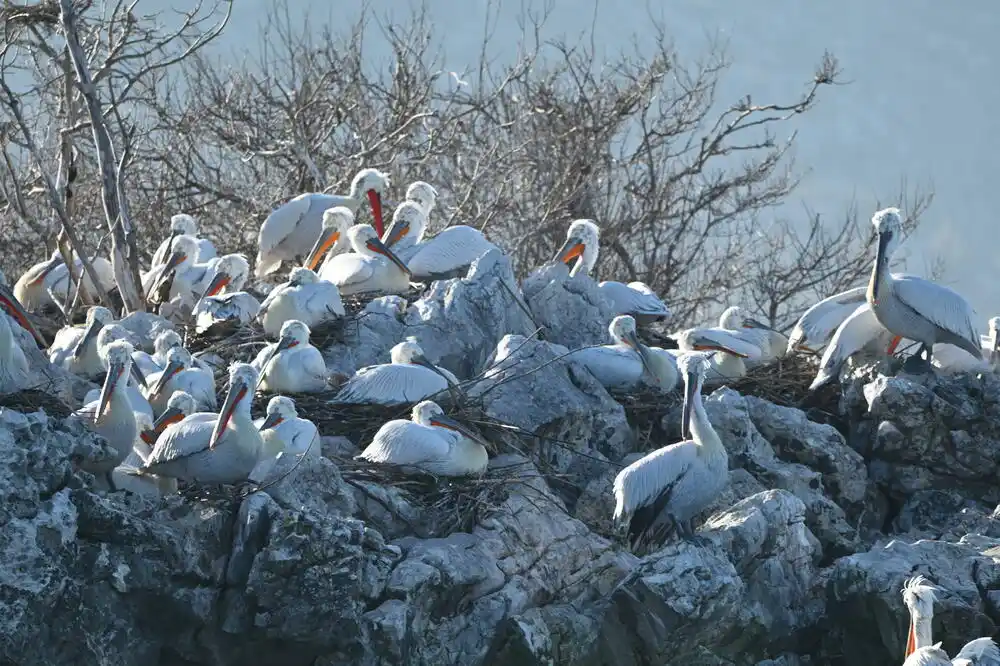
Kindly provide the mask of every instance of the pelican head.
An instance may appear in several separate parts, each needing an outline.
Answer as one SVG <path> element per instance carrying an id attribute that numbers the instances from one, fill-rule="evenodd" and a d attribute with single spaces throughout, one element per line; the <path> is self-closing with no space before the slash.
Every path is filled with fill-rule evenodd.
<path id="1" fill-rule="evenodd" d="M 30 333 L 43 349 L 46 345 L 45 340 L 34 326 L 29 319 L 27 314 L 22 305 L 10 289 L 6 283 L 0 285 L 0 308 L 16 321 L 22 327 Z"/>
<path id="2" fill-rule="evenodd" d="M 240 291 L 244 286 L 249 275 L 250 270 L 248 258 L 240 254 L 228 254 L 219 259 L 215 268 L 215 274 L 204 295 L 206 297 L 215 296 L 225 288 L 232 292 Z"/>
<path id="3" fill-rule="evenodd" d="M 175 390 L 168 400 L 166 408 L 152 425 L 151 431 L 142 433 L 141 437 L 148 444 L 153 445 L 158 437 L 171 425 L 179 422 L 196 411 L 196 403 L 193 397 L 185 391 Z"/>
<path id="4" fill-rule="evenodd" d="M 96 344 L 98 354 L 101 359 L 103 364 L 107 364 L 107 351 L 111 344 L 120 340 L 129 340 L 129 332 L 121 326 L 112 324 L 103 326 L 97 335 Z M 137 386 L 148 388 L 145 378 L 142 372 L 136 364 L 132 363 L 130 367 L 130 374 Z"/>
<path id="5" fill-rule="evenodd" d="M 28 283 L 32 286 L 40 285 L 51 272 L 53 270 L 64 263 L 61 254 L 58 249 L 53 252 L 48 261 L 42 264 L 36 266 L 28 271 L 32 274 Z"/>
<path id="6" fill-rule="evenodd" d="M 371 257 L 384 256 L 394 263 L 399 269 L 408 275 L 413 275 L 409 269 L 392 250 L 385 246 L 379 238 L 374 228 L 369 225 L 359 224 L 351 227 L 348 231 L 348 236 L 355 251 L 360 254 Z"/>
<path id="7" fill-rule="evenodd" d="M 197 224 L 195 219 L 191 215 L 180 213 L 182 214 L 176 214 L 171 217 L 170 224 L 171 235 L 175 236 L 184 235 L 196 236 L 197 232 Z"/>
<path id="8" fill-rule="evenodd" d="M 414 202 L 420 206 L 425 216 L 429 216 L 435 206 L 438 194 L 435 188 L 423 181 L 415 181 L 408 186 L 405 195 L 405 200 Z"/>
<path id="9" fill-rule="evenodd" d="M 181 347 L 183 343 L 181 336 L 173 329 L 163 330 L 155 339 L 153 344 L 154 353 L 161 357 L 166 357 L 170 350 L 176 347 Z"/>
<path id="10" fill-rule="evenodd" d="M 742 308 L 738 306 L 731 306 L 724 311 L 720 317 L 719 323 L 722 328 L 733 330 L 738 330 L 742 328 L 756 329 L 770 331 L 774 332 L 774 329 L 749 316 L 749 314 Z"/>
<path id="11" fill-rule="evenodd" d="M 279 334 L 279 340 L 276 349 L 275 354 L 279 353 L 284 350 L 293 348 L 301 344 L 308 344 L 311 332 L 309 328 L 304 322 L 297 320 L 289 320 L 283 324 Z"/>
<path id="12" fill-rule="evenodd" d="M 441 407 L 436 403 L 430 400 L 425 400 L 413 406 L 411 420 L 424 426 L 440 428 L 455 432 L 478 443 L 488 450 L 494 449 L 491 443 L 485 440 L 465 425 L 446 415 Z"/>
<path id="13" fill-rule="evenodd" d="M 252 396 L 258 381 L 258 374 L 254 367 L 248 364 L 241 363 L 233 365 L 230 370 L 229 390 L 210 439 L 210 448 L 214 448 L 220 440 L 237 409 L 246 402 Z"/>
<path id="14" fill-rule="evenodd" d="M 194 260 L 198 255 L 198 243 L 194 236 L 186 234 L 175 236 L 171 245 L 172 251 L 166 265 L 166 269 L 164 275 L 174 273 L 181 265 L 190 260 Z"/>
<path id="15" fill-rule="evenodd" d="M 81 357 L 86 346 L 93 341 L 96 341 L 97 336 L 105 326 L 113 323 L 114 319 L 113 315 L 107 308 L 100 306 L 93 306 L 88 311 L 86 317 L 86 325 L 83 336 L 80 338 L 73 351 L 73 357 L 77 359 Z"/>
<path id="16" fill-rule="evenodd" d="M 350 196 L 355 199 L 360 199 L 362 194 L 366 195 L 369 201 L 376 230 L 381 234 L 384 227 L 382 207 L 382 199 L 391 185 L 389 175 L 372 168 L 366 168 L 358 172 L 352 182 Z"/>
<path id="17" fill-rule="evenodd" d="M 186 349 L 181 346 L 177 346 L 170 349 L 167 355 L 167 365 L 164 371 L 160 375 L 152 390 L 151 397 L 159 396 L 166 387 L 172 378 L 187 368 L 191 367 L 192 361 L 191 355 Z"/>
<path id="18" fill-rule="evenodd" d="M 931 584 L 922 576 L 918 575 L 905 581 L 902 591 L 903 600 L 910 614 L 911 619 L 906 649 L 904 657 L 909 657 L 916 649 L 916 622 L 922 620 L 931 621 L 933 616 L 933 609 L 936 598 L 937 587 Z"/>
<path id="19" fill-rule="evenodd" d="M 419 239 L 423 235 L 426 225 L 426 214 L 419 203 L 413 201 L 404 201 L 394 210 L 392 222 L 386 232 L 384 241 L 387 246 L 391 247 L 397 243 L 403 238 L 412 233 L 414 237 Z"/>
<path id="20" fill-rule="evenodd" d="M 426 358 L 422 349 L 419 344 L 414 338 L 410 337 L 395 345 L 390 351 L 390 359 L 393 364 L 412 364 L 422 366 L 431 370 L 445 379 L 447 384 L 451 383 L 440 369 Z"/>
<path id="21" fill-rule="evenodd" d="M 321 232 L 307 257 L 304 266 L 312 270 L 316 270 L 324 256 L 346 238 L 348 229 L 354 224 L 355 216 L 351 210 L 344 206 L 337 206 L 324 211 Z"/>
<path id="22" fill-rule="evenodd" d="M 901 239 L 902 222 L 900 209 L 893 207 L 876 211 L 872 218 L 872 223 L 875 228 L 878 238 L 871 296 L 872 301 L 877 302 L 878 288 L 882 276 L 888 268 L 893 253 Z"/>
<path id="23" fill-rule="evenodd" d="M 629 315 L 618 315 L 611 322 L 609 326 L 609 332 L 611 336 L 617 343 L 622 344 L 631 348 L 637 353 L 646 371 L 652 377 L 657 377 L 652 369 L 648 356 L 649 352 L 645 345 L 640 342 L 636 333 L 636 326 L 634 318 Z"/>
<path id="24" fill-rule="evenodd" d="M 568 229 L 566 240 L 557 252 L 553 261 L 568 264 L 578 259 L 571 271 L 571 275 L 576 275 L 581 269 L 588 273 L 592 270 L 598 258 L 600 233 L 598 226 L 593 220 L 580 219 L 571 223 Z"/>
<path id="25" fill-rule="evenodd" d="M 97 410 L 94 418 L 96 423 L 103 415 L 107 409 L 112 396 L 117 391 L 123 390 L 127 381 L 126 377 L 132 365 L 132 354 L 134 350 L 132 345 L 126 341 L 120 340 L 111 343 L 106 349 L 107 373 L 102 389 Z"/>
<path id="26" fill-rule="evenodd" d="M 690 426 L 695 397 L 700 394 L 701 388 L 710 364 L 709 355 L 701 352 L 690 352 L 681 355 L 677 361 L 678 368 L 684 379 L 685 384 L 682 414 L 682 437 L 686 438 L 690 437 Z"/>
<path id="27" fill-rule="evenodd" d="M 298 286 L 306 284 L 312 284 L 319 281 L 318 275 L 311 269 L 304 267 L 295 267 L 290 271 L 288 281 L 289 285 L 294 286 Z"/>
<path id="28" fill-rule="evenodd" d="M 268 403 L 266 410 L 266 418 L 258 430 L 263 431 L 275 427 L 284 422 L 296 419 L 298 415 L 294 402 L 291 398 L 284 396 L 274 396 Z"/>

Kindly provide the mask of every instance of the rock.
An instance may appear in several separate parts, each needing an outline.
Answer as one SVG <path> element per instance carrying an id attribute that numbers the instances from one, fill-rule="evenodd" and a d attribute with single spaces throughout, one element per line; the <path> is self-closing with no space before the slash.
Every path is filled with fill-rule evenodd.
<path id="1" fill-rule="evenodd" d="M 164 331 L 174 329 L 173 323 L 158 315 L 145 312 L 135 312 L 124 317 L 116 323 L 130 332 L 135 336 L 139 344 L 136 348 L 143 349 L 149 353 L 153 353 L 153 343 L 158 335 Z"/>
<path id="2" fill-rule="evenodd" d="M 544 327 L 542 339 L 574 349 L 589 345 L 611 343 L 608 326 L 616 313 L 601 292 L 596 281 L 582 272 L 573 277 L 569 277 L 569 269 L 563 264 L 549 264 L 538 268 L 524 280 L 522 287 L 525 300 L 538 326 Z"/>
<path id="3" fill-rule="evenodd" d="M 401 296 L 382 296 L 369 302 L 362 311 L 353 317 L 346 318 L 343 324 L 343 341 L 332 344 L 323 349 L 324 359 L 329 370 L 333 373 L 340 373 L 349 377 L 361 368 L 390 361 L 389 352 L 392 347 L 403 339 L 405 328 L 401 319 L 403 313 L 406 309 L 406 301 Z"/>

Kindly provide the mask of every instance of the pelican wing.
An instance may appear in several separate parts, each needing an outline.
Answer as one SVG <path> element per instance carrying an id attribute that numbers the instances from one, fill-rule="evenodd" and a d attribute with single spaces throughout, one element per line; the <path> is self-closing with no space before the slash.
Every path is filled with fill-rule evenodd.
<path id="1" fill-rule="evenodd" d="M 855 308 L 854 312 L 843 321 L 826 347 L 820 363 L 820 369 L 810 388 L 814 390 L 838 377 L 842 364 L 850 357 L 881 337 L 891 337 L 891 335 L 878 320 L 866 301 Z"/>
<path id="2" fill-rule="evenodd" d="M 402 465 L 418 465 L 431 461 L 447 458 L 451 449 L 448 432 L 442 429 L 429 427 L 406 420 L 392 420 L 383 425 L 375 435 L 372 441 L 358 457 L 369 462 Z"/>
<path id="3" fill-rule="evenodd" d="M 197 238 L 198 252 L 197 261 L 202 262 L 206 262 L 217 257 L 217 252 L 213 242 L 205 238 Z"/>
<path id="4" fill-rule="evenodd" d="M 637 353 L 626 347 L 617 345 L 583 348 L 572 352 L 567 358 L 582 364 L 587 368 L 602 385 L 608 388 L 624 388 L 635 384 L 642 377 L 643 369 L 641 361 Z"/>
<path id="5" fill-rule="evenodd" d="M 68 326 L 61 329 L 57 332 L 49 349 L 49 361 L 54 365 L 64 367 L 71 356 L 76 345 L 84 335 L 85 329 L 81 327 Z"/>
<path id="6" fill-rule="evenodd" d="M 947 655 L 944 651 L 940 649 L 940 642 L 936 645 L 919 648 L 906 659 L 903 666 L 952 666 L 952 661 L 948 659 Z"/>
<path id="7" fill-rule="evenodd" d="M 235 321 L 242 325 L 249 323 L 256 317 L 260 309 L 260 305 L 256 298 L 245 292 L 235 292 L 235 293 L 203 298 L 197 303 L 192 313 L 196 321 L 196 330 L 200 333 L 205 331 L 215 323 L 227 321 Z"/>
<path id="8" fill-rule="evenodd" d="M 209 409 L 215 409 L 217 405 L 216 389 L 213 373 L 197 368 L 189 368 L 179 373 L 173 380 L 173 385 L 171 393 L 175 390 L 181 390 L 191 395 L 195 400 L 198 407 Z"/>
<path id="9" fill-rule="evenodd" d="M 345 311 L 337 284 L 322 280 L 313 284 L 305 285 L 301 289 L 304 310 L 317 316 L 324 318 L 332 314 L 338 316 L 343 316 Z"/>
<path id="10" fill-rule="evenodd" d="M 319 433 L 315 425 L 309 420 L 298 418 L 289 423 L 280 425 L 286 426 L 287 434 L 284 450 L 290 455 L 298 455 L 308 452 L 312 455 L 319 455 Z"/>
<path id="11" fill-rule="evenodd" d="M 145 351 L 137 350 L 132 353 L 133 362 L 140 370 L 145 378 L 153 374 L 161 372 L 164 368 L 159 365 L 153 357 Z"/>
<path id="12" fill-rule="evenodd" d="M 262 317 L 270 306 L 274 303 L 277 298 L 288 291 L 288 290 L 293 288 L 289 282 L 279 284 L 275 287 L 267 294 L 258 311 L 258 315 Z"/>
<path id="13" fill-rule="evenodd" d="M 479 230 L 465 225 L 459 225 L 447 228 L 432 238 L 416 245 L 409 253 L 407 265 L 414 275 L 423 276 L 447 273 L 468 265 L 496 246 L 487 240 Z"/>
<path id="14" fill-rule="evenodd" d="M 169 255 L 169 238 L 163 240 L 154 253 L 150 264 L 151 268 L 163 265 L 168 261 Z"/>
<path id="15" fill-rule="evenodd" d="M 296 359 L 301 363 L 302 373 L 305 376 L 310 377 L 326 387 L 330 375 L 321 352 L 315 347 L 310 346 L 303 349 L 297 354 Z"/>
<path id="16" fill-rule="evenodd" d="M 627 516 L 634 515 L 638 510 L 649 507 L 657 514 L 665 507 L 675 486 L 690 470 L 698 458 L 698 445 L 693 441 L 687 440 L 658 449 L 631 464 L 620 471 L 613 482 L 613 492 L 616 503 L 614 514 L 614 520 L 621 520 Z"/>
<path id="17" fill-rule="evenodd" d="M 264 364 L 272 354 L 272 350 L 276 347 L 276 343 L 268 343 L 259 351 L 257 355 L 251 363 L 251 364 L 260 374 L 264 370 L 263 366 Z"/>
<path id="18" fill-rule="evenodd" d="M 429 369 L 418 365 L 400 364 L 382 364 L 361 369 L 342 387 L 333 401 L 344 404 L 397 404 L 416 403 L 448 388 L 444 379 Z"/>
<path id="19" fill-rule="evenodd" d="M 952 663 L 961 663 L 960 660 L 967 659 L 975 666 L 1000 666 L 1000 650 L 994 641 L 988 637 L 982 637 L 973 640 L 967 643 L 956 656 Z"/>
<path id="20" fill-rule="evenodd" d="M 980 337 L 973 323 L 975 316 L 975 312 L 967 300 L 950 288 L 915 276 L 895 274 L 893 278 L 893 292 L 907 306 L 939 327 L 967 340 L 978 349 Z"/>
<path id="21" fill-rule="evenodd" d="M 298 196 L 285 203 L 272 211 L 261 225 L 258 236 L 259 256 L 265 256 L 273 250 L 294 232 L 301 221 L 309 211 L 311 194 L 307 193 Z"/>
<path id="22" fill-rule="evenodd" d="M 146 467 L 151 469 L 158 465 L 187 457 L 208 450 L 211 437 L 218 415 L 209 413 L 196 413 L 188 416 L 181 421 L 168 427 L 159 437 L 152 452 L 149 457 Z"/>
<path id="23" fill-rule="evenodd" d="M 372 279 L 376 269 L 375 259 L 352 252 L 338 255 L 334 257 L 321 268 L 321 278 L 340 287 L 364 283 Z"/>
<path id="24" fill-rule="evenodd" d="M 866 300 L 866 287 L 857 287 L 823 299 L 806 310 L 796 323 L 789 338 L 789 350 L 811 344 L 817 349 L 828 341 L 843 321 L 854 312 L 857 307 Z"/>
<path id="25" fill-rule="evenodd" d="M 760 348 L 746 339 L 741 335 L 742 331 L 734 331 L 716 327 L 710 328 L 700 328 L 696 330 L 705 338 L 713 342 L 726 350 L 743 356 L 751 360 L 758 360 L 762 357 L 762 352 Z"/>
<path id="26" fill-rule="evenodd" d="M 671 313 L 668 307 L 648 286 L 641 282 L 632 282 L 626 285 L 620 282 L 610 281 L 604 281 L 599 284 L 600 291 L 612 305 L 614 310 L 618 314 L 637 314 L 655 316 L 669 317 Z"/>

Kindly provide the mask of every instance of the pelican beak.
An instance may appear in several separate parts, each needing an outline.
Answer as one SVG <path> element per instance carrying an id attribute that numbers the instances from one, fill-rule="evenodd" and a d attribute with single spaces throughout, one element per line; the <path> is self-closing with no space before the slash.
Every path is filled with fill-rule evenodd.
<path id="1" fill-rule="evenodd" d="M 141 431 L 140 436 L 141 440 L 151 447 L 155 446 L 155 443 L 157 439 L 157 434 L 155 429 L 150 429 Z"/>
<path id="2" fill-rule="evenodd" d="M 184 416 L 183 412 L 175 407 L 168 407 L 153 424 L 152 431 L 146 431 L 154 433 L 154 440 L 168 427 L 183 420 Z"/>
<path id="3" fill-rule="evenodd" d="M 223 272 L 219 272 L 214 276 L 207 289 L 204 295 L 206 298 L 214 296 L 223 290 L 222 289 L 229 285 L 231 280 L 230 276 Z"/>
<path id="4" fill-rule="evenodd" d="M 42 348 L 46 347 L 45 340 L 30 321 L 26 312 L 21 304 L 13 294 L 6 286 L 0 285 L 0 306 L 26 330 L 31 334 Z"/>
<path id="5" fill-rule="evenodd" d="M 412 274 L 409 268 L 401 261 L 397 255 L 378 239 L 372 239 L 367 242 L 367 247 L 372 251 L 383 255 L 390 259 L 393 263 L 409 276 Z"/>
<path id="6" fill-rule="evenodd" d="M 904 656 L 904 660 L 908 658 L 916 649 L 916 636 L 914 623 L 912 620 L 909 624 L 908 636 Z"/>
<path id="7" fill-rule="evenodd" d="M 691 438 L 691 431 L 690 427 L 695 394 L 699 389 L 699 382 L 697 377 L 690 373 L 685 379 L 685 384 L 683 401 L 681 425 L 682 431 L 681 437 L 685 440 Z"/>
<path id="8" fill-rule="evenodd" d="M 276 412 L 268 414 L 259 429 L 260 433 L 271 428 L 275 427 L 284 421 L 283 416 L 279 413 Z"/>
<path id="9" fill-rule="evenodd" d="M 742 358 L 748 358 L 748 355 L 737 352 L 717 343 L 702 339 L 692 347 L 696 351 L 710 351 L 727 353 Z"/>
<path id="10" fill-rule="evenodd" d="M 645 370 L 651 376 L 655 377 L 648 354 L 648 350 L 645 345 L 641 343 L 634 331 L 626 334 L 626 341 L 638 354 Z"/>
<path id="11" fill-rule="evenodd" d="M 887 348 L 887 355 L 893 355 L 895 352 L 902 339 L 902 336 L 895 336 L 890 343 Z"/>
<path id="12" fill-rule="evenodd" d="M 305 262 L 305 266 L 311 270 L 315 271 L 325 255 L 338 241 L 340 237 L 340 231 L 335 229 L 327 228 L 323 228 L 319 237 L 313 246 Z"/>
<path id="13" fill-rule="evenodd" d="M 51 258 L 44 266 L 39 274 L 30 284 L 34 286 L 42 283 L 49 273 L 58 266 L 63 263 L 62 257 L 57 255 Z"/>
<path id="14" fill-rule="evenodd" d="M 299 341 L 290 336 L 284 336 L 279 339 L 275 349 L 274 356 L 286 350 L 293 348 L 299 344 Z"/>
<path id="15" fill-rule="evenodd" d="M 871 295 L 873 302 L 877 303 L 879 295 L 879 286 L 883 274 L 887 269 L 887 248 L 892 236 L 891 232 L 884 232 L 879 234 L 875 262 L 874 274 L 872 278 Z"/>
<path id="16" fill-rule="evenodd" d="M 422 355 L 411 357 L 411 363 L 422 366 L 434 372 L 443 378 L 450 387 L 452 385 L 452 381 L 435 365 Z"/>
<path id="17" fill-rule="evenodd" d="M 159 396 L 166 387 L 171 378 L 180 372 L 183 368 L 182 364 L 175 361 L 169 363 L 167 367 L 160 375 L 152 390 L 151 397 Z"/>
<path id="18" fill-rule="evenodd" d="M 85 348 L 97 335 L 103 327 L 102 323 L 95 319 L 88 326 L 83 335 L 73 350 L 73 359 L 80 359 Z"/>
<path id="19" fill-rule="evenodd" d="M 148 389 L 148 385 L 146 381 L 145 377 L 140 369 L 136 363 L 132 363 L 130 371 L 130 375 L 137 385 L 145 389 Z"/>
<path id="20" fill-rule="evenodd" d="M 463 424 L 448 416 L 442 414 L 434 416 L 430 420 L 430 425 L 458 432 L 464 436 L 480 444 L 490 451 L 494 451 L 495 449 L 492 444 L 467 427 Z"/>
<path id="21" fill-rule="evenodd" d="M 180 231 L 171 229 L 167 242 L 167 252 L 173 252 L 173 243 L 176 237 L 180 235 Z"/>
<path id="22" fill-rule="evenodd" d="M 409 223 L 401 220 L 394 220 L 390 225 L 386 232 L 383 242 L 387 247 L 391 247 L 409 233 L 410 229 Z"/>
<path id="23" fill-rule="evenodd" d="M 744 328 L 758 329 L 777 333 L 779 332 L 775 329 L 755 319 L 749 318 L 744 320 Z"/>
<path id="24" fill-rule="evenodd" d="M 367 193 L 373 217 L 375 231 L 381 239 L 385 230 L 384 228 L 381 193 L 371 188 Z"/>
<path id="25" fill-rule="evenodd" d="M 113 359 L 109 364 L 109 369 L 102 388 L 98 407 L 93 420 L 96 424 L 103 415 L 108 407 L 112 395 L 118 385 L 121 381 L 125 370 L 124 363 Z"/>
<path id="26" fill-rule="evenodd" d="M 568 264 L 582 255 L 585 248 L 584 244 L 575 239 L 567 239 L 557 252 L 553 261 Z"/>
<path id="27" fill-rule="evenodd" d="M 166 265 L 164 275 L 171 273 L 176 270 L 177 267 L 187 259 L 187 255 L 181 251 L 173 251 L 170 256 Z"/>
<path id="28" fill-rule="evenodd" d="M 214 448 L 222 437 L 235 411 L 241 400 L 245 398 L 248 392 L 248 387 L 241 382 L 237 382 L 230 387 L 215 427 L 211 436 L 209 447 L 210 449 Z"/>

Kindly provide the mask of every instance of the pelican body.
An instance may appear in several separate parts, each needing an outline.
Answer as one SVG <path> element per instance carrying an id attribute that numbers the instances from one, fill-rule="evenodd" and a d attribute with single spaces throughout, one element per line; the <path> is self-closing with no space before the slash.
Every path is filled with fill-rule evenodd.
<path id="1" fill-rule="evenodd" d="M 347 231 L 355 224 L 355 216 L 351 209 L 343 206 L 336 206 L 323 212 L 321 229 L 318 238 L 310 250 L 303 263 L 304 267 L 322 274 L 325 266 L 336 256 L 352 250 Z"/>
<path id="2" fill-rule="evenodd" d="M 168 261 L 173 251 L 173 242 L 176 237 L 182 235 L 187 235 L 196 239 L 198 251 L 194 259 L 197 263 L 206 263 L 217 256 L 216 248 L 210 240 L 198 237 L 197 222 L 190 214 L 176 214 L 171 217 L 170 224 L 170 234 L 160 245 L 154 253 L 151 263 L 151 268 L 163 265 Z"/>
<path id="3" fill-rule="evenodd" d="M 810 387 L 809 391 L 814 391 L 837 379 L 843 366 L 847 359 L 865 350 L 877 353 L 887 349 L 891 355 L 900 341 L 881 325 L 869 305 L 863 302 L 842 322 L 825 348 L 817 374 Z"/>
<path id="4" fill-rule="evenodd" d="M 22 305 L 26 309 L 30 311 L 37 311 L 47 306 L 55 304 L 47 289 L 46 280 L 53 270 L 64 263 L 61 253 L 56 249 L 48 260 L 33 265 L 15 282 L 13 295 Z"/>
<path id="5" fill-rule="evenodd" d="M 24 353 L 17 341 L 11 328 L 11 318 L 38 338 L 42 337 L 31 324 L 26 313 L 20 303 L 5 285 L 0 285 L 0 308 L 9 313 L 10 318 L 0 313 L 0 394 L 11 393 L 26 389 L 32 384 L 30 366 Z"/>
<path id="6" fill-rule="evenodd" d="M 152 375 L 147 379 L 151 385 L 148 395 L 149 402 L 156 414 L 160 414 L 166 409 L 171 395 L 176 391 L 182 391 L 193 398 L 198 409 L 204 411 L 214 411 L 217 406 L 215 380 L 212 372 L 195 366 L 192 355 L 182 347 L 174 347 L 168 352 L 166 368 L 160 373 Z"/>
<path id="7" fill-rule="evenodd" d="M 353 178 L 348 196 L 311 193 L 299 195 L 276 209 L 264 221 L 258 235 L 258 253 L 255 270 L 257 277 L 262 278 L 278 270 L 282 261 L 301 263 L 320 235 L 324 211 L 339 206 L 347 207 L 353 214 L 358 210 L 363 197 L 367 196 L 378 235 L 383 232 L 382 198 L 390 185 L 389 176 L 374 169 L 363 169 Z"/>
<path id="8" fill-rule="evenodd" d="M 286 321 L 282 327 L 278 342 L 265 346 L 254 360 L 253 365 L 260 375 L 260 390 L 277 393 L 312 393 L 324 391 L 328 386 L 328 372 L 321 353 L 309 343 L 310 328 L 299 320 Z"/>
<path id="9" fill-rule="evenodd" d="M 671 317 L 671 313 L 668 307 L 648 286 L 641 282 L 633 282 L 626 285 L 620 282 L 606 281 L 599 284 L 601 293 L 611 305 L 614 313 L 631 315 L 640 326 Z M 566 240 L 557 252 L 554 261 L 569 265 L 575 261 L 570 271 L 572 277 L 582 271 L 589 275 L 594 268 L 598 259 L 600 234 L 598 226 L 591 220 L 580 219 L 571 223 L 568 229 Z"/>
<path id="10" fill-rule="evenodd" d="M 67 326 L 58 331 L 49 350 L 49 361 L 54 365 L 61 367 L 70 372 L 89 379 L 96 377 L 104 372 L 104 365 L 98 353 L 97 337 L 103 328 L 112 324 L 114 320 L 112 313 L 106 307 L 94 306 L 88 310 L 84 327 Z"/>
<path id="11" fill-rule="evenodd" d="M 356 459 L 381 464 L 390 464 L 413 468 L 435 475 L 453 477 L 478 475 L 484 472 L 488 464 L 488 453 L 484 442 L 470 430 L 458 422 L 446 416 L 440 406 L 428 400 L 414 406 L 410 420 L 392 420 L 384 424 L 377 432 L 372 441 Z"/>
<path id="12" fill-rule="evenodd" d="M 194 307 L 192 315 L 195 319 L 195 330 L 201 335 L 217 324 L 232 323 L 241 326 L 248 324 L 256 318 L 260 308 L 260 302 L 252 295 L 242 291 L 249 276 L 249 263 L 244 256 L 237 254 L 229 254 L 220 258 L 214 266 L 213 274 L 202 297 Z"/>
<path id="13" fill-rule="evenodd" d="M 112 265 L 108 260 L 102 257 L 96 256 L 90 259 L 90 263 L 99 281 L 99 285 L 95 286 L 89 274 L 84 269 L 83 262 L 77 257 L 74 261 L 74 269 L 77 276 L 83 278 L 83 283 L 89 294 L 102 298 L 113 289 L 116 284 Z M 65 262 L 60 262 L 52 270 L 45 279 L 44 284 L 53 302 L 65 313 L 69 312 L 76 295 L 76 289 Z"/>
<path id="14" fill-rule="evenodd" d="M 140 495 L 156 497 L 177 492 L 177 480 L 167 477 L 160 477 L 151 474 L 145 475 L 139 473 L 140 468 L 146 461 L 151 453 L 152 449 L 148 440 L 154 441 L 158 433 L 152 420 L 148 416 L 137 414 L 136 419 L 139 436 L 135 440 L 132 450 L 123 462 L 112 470 L 111 477 L 114 490 L 132 492 Z"/>
<path id="15" fill-rule="evenodd" d="M 149 271 L 143 281 L 143 288 L 147 299 L 150 303 L 162 306 L 169 304 L 173 306 L 168 314 L 171 319 L 189 314 L 203 293 L 212 277 L 215 260 L 205 263 L 197 263 L 198 250 L 197 239 L 188 235 L 179 235 L 173 241 L 173 252 L 166 263 Z"/>
<path id="16" fill-rule="evenodd" d="M 630 315 L 619 315 L 613 319 L 609 326 L 609 332 L 615 344 L 578 349 L 568 357 L 585 366 L 598 381 L 607 389 L 632 389 L 642 381 L 646 372 L 652 373 L 649 359 L 650 353 L 648 348 L 640 342 L 637 336 L 635 320 Z"/>
<path id="17" fill-rule="evenodd" d="M 658 449 L 624 468 L 616 477 L 613 484 L 615 502 L 614 519 L 620 522 L 628 519 L 628 535 L 633 548 L 642 542 L 659 542 L 675 527 L 688 536 L 693 534 L 692 520 L 713 502 L 725 487 L 728 479 L 728 455 L 706 414 L 702 401 L 701 390 L 709 364 L 707 354 L 691 353 L 680 357 L 677 362 L 685 384 L 682 418 L 682 436 L 690 436 L 690 439 Z"/>
<path id="18" fill-rule="evenodd" d="M 323 323 L 334 320 L 345 315 L 345 311 L 338 287 L 332 283 L 318 278 L 316 273 L 306 267 L 296 267 L 290 272 L 288 281 L 279 285 L 272 290 L 261 305 L 258 315 L 266 335 L 273 337 L 279 335 L 282 325 L 289 320 L 299 320 L 311 328 Z"/>
<path id="19" fill-rule="evenodd" d="M 375 230 L 370 225 L 354 225 L 348 231 L 348 237 L 355 252 L 336 255 L 322 267 L 319 276 L 337 286 L 341 295 L 375 292 L 386 294 L 403 294 L 409 290 L 410 280 L 410 271 L 398 256 L 381 242 Z"/>
<path id="20" fill-rule="evenodd" d="M 93 429 L 107 440 L 110 445 L 117 451 L 118 457 L 109 464 L 97 464 L 86 467 L 89 471 L 97 473 L 108 473 L 126 458 L 131 451 L 138 433 L 138 429 L 132 404 L 126 391 L 132 363 L 131 355 L 133 350 L 132 345 L 125 341 L 116 341 L 107 346 L 106 355 L 108 365 L 107 373 L 96 409 L 92 414 L 86 408 L 77 414 L 93 417 Z"/>
<path id="21" fill-rule="evenodd" d="M 458 381 L 452 373 L 429 362 L 415 340 L 407 339 L 390 349 L 390 363 L 362 368 L 343 386 L 331 402 L 342 404 L 379 404 L 386 405 L 413 404 L 436 395 L 445 394 L 450 386 L 457 386 Z"/>
<path id="22" fill-rule="evenodd" d="M 789 337 L 786 352 L 800 351 L 817 354 L 828 344 L 836 331 L 846 318 L 855 312 L 858 306 L 866 302 L 866 287 L 857 287 L 823 299 L 806 310 L 797 321 Z"/>
<path id="23" fill-rule="evenodd" d="M 936 599 L 935 591 L 939 589 L 928 583 L 924 577 L 919 575 L 907 580 L 904 584 L 902 595 L 910 616 L 904 666 L 1000 666 L 1000 650 L 991 638 L 985 637 L 972 640 L 964 646 L 954 660 L 949 660 L 946 653 L 940 649 L 941 643 L 933 644 L 932 637 L 933 606 Z"/>
<path id="24" fill-rule="evenodd" d="M 268 402 L 265 418 L 255 421 L 264 443 L 257 466 L 250 475 L 250 481 L 264 482 L 274 470 L 279 458 L 294 464 L 300 455 L 315 458 L 321 457 L 319 440 L 320 436 L 316 426 L 310 421 L 299 417 L 293 400 L 285 396 L 275 396 Z"/>
<path id="25" fill-rule="evenodd" d="M 921 346 L 914 359 L 924 353 L 927 364 L 931 363 L 933 344 L 944 343 L 955 345 L 978 359 L 982 358 L 980 338 L 973 323 L 975 315 L 971 305 L 961 296 L 949 288 L 915 276 L 889 273 L 889 266 L 893 252 L 899 243 L 902 227 L 899 209 L 887 208 L 875 213 L 872 220 L 878 235 L 878 244 L 874 266 L 866 295 L 867 301 L 879 322 L 893 334 L 919 342 Z"/>
<path id="26" fill-rule="evenodd" d="M 748 342 L 758 348 L 761 353 L 759 359 L 748 359 L 748 367 L 774 361 L 784 356 L 787 350 L 788 340 L 783 334 L 753 318 L 744 310 L 737 306 L 731 306 L 720 315 L 719 326 L 723 329 L 735 332 L 736 336 Z"/>

